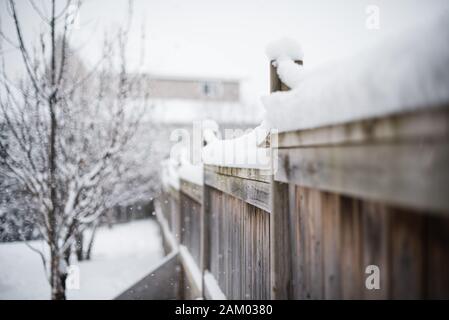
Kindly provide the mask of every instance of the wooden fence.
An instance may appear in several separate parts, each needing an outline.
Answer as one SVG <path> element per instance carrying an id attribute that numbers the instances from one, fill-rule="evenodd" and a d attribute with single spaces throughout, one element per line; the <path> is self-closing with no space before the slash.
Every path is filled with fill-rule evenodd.
<path id="1" fill-rule="evenodd" d="M 224 294 L 233 299 L 270 299 L 270 220 L 269 197 L 270 188 L 269 175 L 264 175 L 256 169 L 241 169 L 206 166 L 205 171 L 204 191 L 205 203 L 204 216 L 206 220 L 205 241 L 208 245 L 205 249 L 205 263 L 204 268 L 208 269 L 216 279 Z"/>
<path id="2" fill-rule="evenodd" d="M 183 263 L 191 283 L 201 282 L 196 295 L 214 299 L 213 291 L 203 275 L 209 271 L 224 295 L 229 299 L 346 299 L 449 298 L 449 110 L 447 106 L 408 113 L 355 121 L 313 129 L 282 133 L 271 137 L 278 155 L 274 171 L 204 165 L 204 186 L 181 180 L 179 192 L 172 190 L 161 197 L 160 202 L 173 234 L 181 234 L 179 239 L 195 262 L 197 270 L 192 271 L 190 263 Z M 380 271 L 380 289 L 368 289 L 366 281 L 373 267 Z M 272 70 L 272 91 L 287 89 Z"/>
<path id="3" fill-rule="evenodd" d="M 282 133 L 279 137 L 279 167 L 273 179 L 272 264 L 273 298 L 311 299 L 424 298 L 449 298 L 449 278 L 446 271 L 449 265 L 449 204 L 447 193 L 449 182 L 449 139 L 449 113 L 446 109 L 397 116 L 299 132 Z M 380 271 L 380 290 L 368 290 L 365 285 L 366 269 L 370 265 L 377 265 Z"/>
<path id="4" fill-rule="evenodd" d="M 201 186 L 191 182 L 181 179 L 180 184 L 180 201 L 181 237 L 181 244 L 187 248 L 198 266 L 200 265 L 201 253 L 201 242 L 202 226 L 201 219 L 202 197 L 203 191 Z"/>

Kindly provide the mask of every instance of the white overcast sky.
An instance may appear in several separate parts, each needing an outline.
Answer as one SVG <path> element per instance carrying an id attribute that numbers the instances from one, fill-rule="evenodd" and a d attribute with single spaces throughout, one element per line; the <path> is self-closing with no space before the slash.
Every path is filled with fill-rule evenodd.
<path id="1" fill-rule="evenodd" d="M 153 72 L 178 75 L 239 75 L 244 77 L 248 94 L 255 99 L 268 92 L 268 62 L 264 51 L 267 43 L 280 37 L 289 37 L 299 41 L 305 53 L 305 65 L 311 67 L 352 55 L 365 48 L 373 45 L 382 38 L 410 27 L 449 9 L 449 1 L 443 0 L 298 0 L 134 0 L 134 16 L 128 56 L 131 64 L 137 64 L 141 52 L 140 31 L 143 24 L 146 32 L 145 51 L 145 69 Z M 80 14 L 80 29 L 75 31 L 73 40 L 77 46 L 84 43 L 82 51 L 86 60 L 95 61 L 98 54 L 104 30 L 109 30 L 126 19 L 127 0 L 86 0 Z M 38 20 L 25 0 L 19 0 L 18 9 L 29 34 L 28 39 L 39 29 Z M 377 5 L 380 10 L 380 29 L 373 31 L 366 28 L 365 23 L 367 16 L 365 10 L 368 5 Z M 5 9 L 5 0 L 0 4 L 3 29 L 7 34 L 12 32 Z M 9 62 L 12 67 L 19 61 L 16 54 L 9 52 Z M 39 3 L 43 0 L 33 0 Z"/>

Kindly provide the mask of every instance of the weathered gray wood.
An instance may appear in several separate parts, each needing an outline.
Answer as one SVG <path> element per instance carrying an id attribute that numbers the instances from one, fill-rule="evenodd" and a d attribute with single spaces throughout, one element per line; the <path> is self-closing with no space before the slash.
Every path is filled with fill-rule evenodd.
<path id="1" fill-rule="evenodd" d="M 240 178 L 217 174 L 209 171 L 205 171 L 205 184 L 206 184 L 233 196 L 270 213 L 270 184 L 263 182 L 252 180 L 248 180 Z"/>
<path id="2" fill-rule="evenodd" d="M 201 204 L 181 191 L 180 197 L 181 205 L 180 209 L 181 223 L 181 243 L 187 248 L 194 259 L 197 265 L 200 265 L 201 253 Z"/>
<path id="3" fill-rule="evenodd" d="M 169 300 L 182 298 L 180 290 L 180 273 L 178 252 L 174 252 L 164 258 L 160 265 L 153 270 L 146 276 L 131 287 L 115 298 L 115 300 Z"/>
<path id="4" fill-rule="evenodd" d="M 293 182 L 303 186 L 375 200 L 422 209 L 427 209 L 438 212 L 449 213 L 449 197 L 447 197 L 447 189 L 449 185 L 449 142 L 430 142 L 423 144 L 403 144 L 363 145 L 311 148 L 283 149 L 279 150 L 279 168 L 275 175 L 275 180 L 283 182 Z"/>
<path id="5" fill-rule="evenodd" d="M 203 191 L 202 190 L 203 186 L 199 185 L 196 184 L 186 180 L 180 179 L 180 191 L 194 200 L 199 203 L 202 203 L 202 195 Z"/>
<path id="6" fill-rule="evenodd" d="M 342 294 L 342 299 L 361 299 L 364 286 L 364 273 L 362 253 L 363 248 L 362 243 L 361 214 L 359 201 L 352 198 L 342 197 L 341 200 L 340 222 L 341 221 L 340 241 L 341 247 L 341 272 Z"/>
<path id="7" fill-rule="evenodd" d="M 284 132 L 277 135 L 278 141 L 278 148 L 289 148 L 338 145 L 383 143 L 388 142 L 394 143 L 405 142 L 422 142 L 432 140 L 447 140 L 449 137 L 449 111 L 447 107 L 445 108 L 438 108 L 402 114 L 391 115 L 384 117 L 350 122 L 343 124 L 331 125 L 312 129 Z"/>
<path id="8" fill-rule="evenodd" d="M 253 180 L 270 183 L 272 176 L 271 170 L 266 169 L 250 168 L 225 167 L 220 166 L 206 165 L 205 170 L 217 173 L 218 174 L 230 176 L 237 177 L 244 179 Z"/>
<path id="9" fill-rule="evenodd" d="M 340 195 L 324 192 L 321 194 L 322 208 L 322 226 L 323 232 L 322 236 L 323 240 L 323 268 L 324 298 L 327 299 L 342 299 L 342 294 L 341 274 L 342 272 L 340 263 L 341 255 L 341 233 L 341 212 Z"/>
<path id="10" fill-rule="evenodd" d="M 390 224 L 391 217 L 394 213 L 391 209 L 380 203 L 375 203 L 364 200 L 361 204 L 362 208 L 363 248 L 363 265 L 365 269 L 369 265 L 374 265 L 379 267 L 380 275 L 380 289 L 368 290 L 365 286 L 364 291 L 364 299 L 388 299 L 390 296 L 390 287 L 391 283 L 390 274 L 391 270 L 390 263 L 390 256 L 389 252 L 391 243 Z"/>
<path id="11" fill-rule="evenodd" d="M 210 189 L 205 185 L 202 189 L 202 201 L 203 199 L 201 210 L 201 233 L 200 238 L 201 244 L 201 248 L 200 269 L 203 271 L 207 270 L 211 270 L 210 258 L 211 244 L 211 224 L 213 223 L 213 219 L 211 215 L 210 198 Z"/>
<path id="12" fill-rule="evenodd" d="M 425 249 L 424 245 L 425 233 L 424 215 L 413 212 L 411 213 L 404 210 L 396 209 L 391 216 L 391 294 L 391 298 L 396 299 L 424 299 L 424 283 Z"/>
<path id="13" fill-rule="evenodd" d="M 245 202 L 231 195 L 207 186 L 210 191 L 210 208 L 212 213 L 210 257 L 211 271 L 224 294 L 230 299 L 270 299 L 270 287 L 269 266 L 270 262 L 269 243 L 269 223 L 270 215 L 260 209 Z"/>
<path id="14" fill-rule="evenodd" d="M 309 220 L 308 225 L 310 229 L 311 261 L 311 298 L 315 300 L 324 298 L 323 269 L 323 259 L 322 236 L 322 209 L 321 192 L 317 190 L 309 190 L 309 195 L 308 208 L 309 212 L 308 217 Z"/>
<path id="15" fill-rule="evenodd" d="M 292 224 L 290 220 L 289 209 L 289 185 L 285 183 L 273 182 L 271 192 L 271 211 L 272 213 L 270 223 L 271 230 L 270 231 L 271 236 L 270 241 L 271 260 L 270 264 L 271 268 L 271 295 L 273 299 L 287 299 L 292 297 L 292 254 L 292 243 L 289 230 Z"/>

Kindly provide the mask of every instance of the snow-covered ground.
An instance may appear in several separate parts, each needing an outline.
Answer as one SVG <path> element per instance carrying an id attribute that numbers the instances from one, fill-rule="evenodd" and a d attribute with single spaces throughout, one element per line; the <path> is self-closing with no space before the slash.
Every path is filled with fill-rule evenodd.
<path id="1" fill-rule="evenodd" d="M 67 299 L 112 299 L 146 275 L 163 257 L 163 250 L 158 224 L 153 220 L 147 219 L 113 226 L 112 230 L 105 227 L 98 230 L 92 254 L 92 260 L 79 263 L 80 273 L 80 290 L 68 290 Z M 50 295 L 50 288 L 45 278 L 43 267 L 39 256 L 24 244 L 19 242 L 0 244 L 0 299 L 48 299 Z M 32 241 L 32 245 L 37 246 L 42 245 L 40 241 Z"/>

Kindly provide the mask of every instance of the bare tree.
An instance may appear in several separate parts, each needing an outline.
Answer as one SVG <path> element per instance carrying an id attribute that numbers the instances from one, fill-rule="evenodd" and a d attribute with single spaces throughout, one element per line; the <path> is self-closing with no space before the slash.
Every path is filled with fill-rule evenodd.
<path id="1" fill-rule="evenodd" d="M 70 47 L 69 42 L 75 16 L 81 5 L 81 1 L 67 0 L 62 6 L 62 1 L 49 0 L 49 16 L 31 0 L 32 6 L 45 25 L 45 30 L 40 33 L 38 42 L 31 45 L 25 42 L 21 20 L 14 0 L 8 0 L 8 8 L 15 31 L 15 39 L 11 39 L 4 32 L 0 33 L 2 39 L 1 58 L 0 123 L 4 128 L 5 139 L 0 139 L 0 176 L 14 180 L 27 194 L 26 206 L 34 212 L 30 218 L 49 247 L 49 257 L 44 251 L 29 246 L 40 255 L 48 274 L 52 299 L 65 299 L 65 287 L 66 267 L 77 234 L 93 223 L 109 208 L 120 203 L 124 203 L 147 197 L 151 188 L 144 172 L 139 170 L 143 165 L 135 149 L 136 133 L 142 113 L 138 111 L 145 105 L 146 95 L 142 90 L 133 90 L 134 80 L 127 71 L 126 52 L 129 24 L 118 31 L 113 37 L 114 41 L 105 40 L 102 58 L 90 71 Z M 6 70 L 3 42 L 20 51 L 25 76 L 16 81 L 9 76 Z"/>

